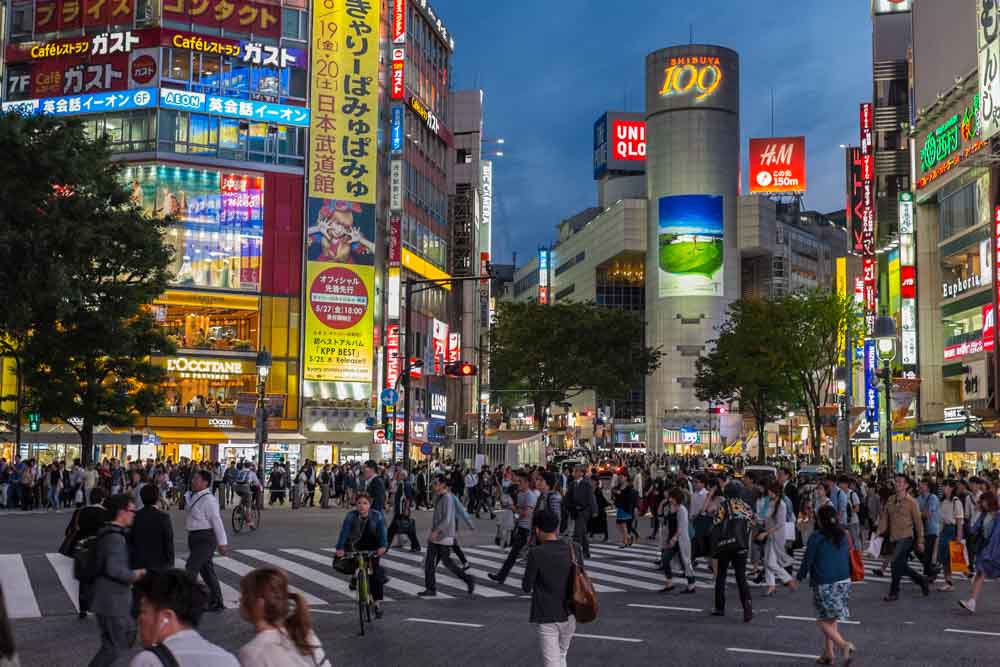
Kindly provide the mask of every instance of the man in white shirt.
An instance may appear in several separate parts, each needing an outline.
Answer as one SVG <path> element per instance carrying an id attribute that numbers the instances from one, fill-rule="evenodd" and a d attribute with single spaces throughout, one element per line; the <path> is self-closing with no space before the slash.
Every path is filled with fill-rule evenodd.
<path id="1" fill-rule="evenodd" d="M 478 478 L 473 469 L 470 469 L 465 477 L 465 485 L 467 496 L 466 504 L 467 510 L 470 513 L 479 513 L 478 490 L 477 486 L 478 482 Z"/>
<path id="2" fill-rule="evenodd" d="M 691 496 L 689 515 L 693 518 L 700 514 L 707 497 L 707 490 L 705 484 L 705 479 L 703 475 L 695 475 L 693 483 L 693 492 Z"/>
<path id="3" fill-rule="evenodd" d="M 215 572 L 212 558 L 217 547 L 221 555 L 225 555 L 228 542 L 217 499 L 211 492 L 211 472 L 204 470 L 197 470 L 192 475 L 191 486 L 193 490 L 186 494 L 186 502 L 187 514 L 185 524 L 188 534 L 189 557 L 186 563 L 186 570 L 194 576 L 200 574 L 210 592 L 209 611 L 222 611 L 224 608 L 220 584 Z"/>
<path id="4" fill-rule="evenodd" d="M 172 569 L 165 571 L 148 573 L 135 585 L 140 601 L 138 622 L 140 639 L 145 649 L 131 660 L 128 667 L 160 667 L 171 662 L 164 657 L 172 656 L 178 667 L 239 667 L 239 662 L 232 654 L 206 640 L 195 630 L 202 614 L 207 596 L 202 586 L 198 585 L 193 575 L 180 569 Z"/>

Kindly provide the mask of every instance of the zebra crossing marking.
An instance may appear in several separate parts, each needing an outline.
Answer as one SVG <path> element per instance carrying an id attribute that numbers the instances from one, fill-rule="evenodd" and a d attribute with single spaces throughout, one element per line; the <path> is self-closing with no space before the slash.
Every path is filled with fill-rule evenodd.
<path id="1" fill-rule="evenodd" d="M 57 577 L 72 603 L 74 610 L 79 611 L 79 585 L 73 574 L 74 563 L 73 559 L 58 553 L 47 553 L 46 557 L 50 564 L 56 572 Z"/>
<path id="2" fill-rule="evenodd" d="M 41 612 L 31 585 L 26 567 L 20 554 L 1 554 L 0 559 L 0 586 L 4 591 L 7 613 L 10 618 L 41 618 Z"/>
<path id="3" fill-rule="evenodd" d="M 284 552 L 318 564 L 327 565 L 331 564 L 331 558 L 325 555 L 316 553 L 301 549 L 286 548 L 281 550 Z M 385 587 L 400 591 L 414 596 L 422 590 L 422 587 L 390 576 L 390 580 L 385 585 Z M 449 595 L 439 592 L 437 597 L 432 599 L 451 599 Z"/>
<path id="4" fill-rule="evenodd" d="M 502 564 L 503 560 L 497 561 L 488 560 L 485 558 L 469 556 L 468 552 L 482 556 L 490 556 L 495 558 L 497 554 L 482 547 L 463 547 L 464 551 L 467 552 L 467 558 L 472 562 L 483 564 L 491 565 L 498 569 Z M 593 582 L 596 592 L 625 592 L 625 589 L 608 586 L 595 580 Z M 524 572 L 524 567 L 516 566 L 511 568 L 510 573 L 523 576 Z M 592 581 L 595 578 L 591 577 Z M 488 547 L 489 545 L 483 545 Z"/>
<path id="5" fill-rule="evenodd" d="M 217 556 L 213 559 L 215 565 L 242 577 L 254 570 L 251 566 L 227 556 Z M 295 586 L 289 585 L 289 591 L 301 594 L 307 605 L 312 606 L 327 605 L 326 601 L 303 590 Z"/>
<path id="6" fill-rule="evenodd" d="M 280 556 L 270 554 L 264 551 L 253 549 L 242 549 L 237 552 L 252 558 L 282 568 L 288 572 L 299 576 L 324 588 L 338 593 L 350 599 L 356 599 L 356 593 L 350 590 L 346 582 L 336 578 L 331 575 Z"/>
<path id="7" fill-rule="evenodd" d="M 240 607 L 240 592 L 233 587 L 220 580 L 219 579 L 220 589 L 222 594 L 224 606 L 228 609 L 236 609 Z M 186 562 L 178 556 L 175 560 L 175 567 L 182 569 L 186 569 Z M 197 574 L 197 579 L 205 583 L 200 574 Z"/>

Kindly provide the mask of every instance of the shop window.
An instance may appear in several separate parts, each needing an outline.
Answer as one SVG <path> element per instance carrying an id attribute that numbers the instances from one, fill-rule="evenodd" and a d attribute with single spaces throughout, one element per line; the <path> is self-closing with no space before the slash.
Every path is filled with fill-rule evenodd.
<path id="1" fill-rule="evenodd" d="M 169 62 L 169 71 L 164 73 L 165 78 L 182 81 L 189 81 L 191 77 L 191 51 L 179 49 L 170 49 L 171 56 Z"/>
<path id="2" fill-rule="evenodd" d="M 11 39 L 24 38 L 28 38 L 32 35 L 34 19 L 33 3 L 13 5 L 11 20 Z"/>
<path id="3" fill-rule="evenodd" d="M 191 415 L 235 415 L 240 394 L 256 395 L 257 377 L 253 359 L 241 359 L 183 356 L 160 358 L 157 362 L 166 368 L 166 377 L 162 385 L 166 398 L 164 414 Z"/>
<path id="4" fill-rule="evenodd" d="M 257 297 L 191 295 L 181 292 L 169 292 L 164 301 L 159 301 L 152 307 L 156 319 L 178 348 L 184 350 L 220 350 L 253 353 L 256 349 L 259 334 Z M 214 301 L 214 305 L 197 305 L 204 300 Z"/>

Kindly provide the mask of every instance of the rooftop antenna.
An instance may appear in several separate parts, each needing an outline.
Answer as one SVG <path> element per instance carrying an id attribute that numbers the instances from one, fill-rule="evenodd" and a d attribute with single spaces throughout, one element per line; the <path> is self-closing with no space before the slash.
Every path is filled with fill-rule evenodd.
<path id="1" fill-rule="evenodd" d="M 693 23 L 689 25 L 689 44 L 693 44 L 694 42 Z"/>
<path id="2" fill-rule="evenodd" d="M 771 135 L 773 138 L 775 132 L 774 127 L 774 90 L 772 85 L 770 90 L 771 98 Z"/>

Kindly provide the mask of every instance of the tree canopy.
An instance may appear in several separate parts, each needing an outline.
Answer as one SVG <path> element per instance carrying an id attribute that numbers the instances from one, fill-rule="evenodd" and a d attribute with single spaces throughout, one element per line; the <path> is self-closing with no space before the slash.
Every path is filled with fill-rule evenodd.
<path id="1" fill-rule="evenodd" d="M 136 415 L 153 411 L 161 399 L 157 385 L 163 372 L 148 361 L 153 351 L 172 352 L 172 346 L 145 307 L 167 288 L 172 251 L 162 239 L 170 219 L 146 216 L 130 197 L 106 141 L 88 139 L 79 120 L 8 114 L 0 118 L 0 197 L 0 303 L 0 354 L 14 358 L 25 386 L 25 401 L 18 401 L 17 420 L 23 403 L 39 411 L 43 420 L 63 419 L 80 432 L 83 458 L 91 457 L 95 425 L 128 426 Z"/>
<path id="2" fill-rule="evenodd" d="M 496 323 L 491 335 L 490 368 L 491 390 L 497 392 L 503 405 L 510 408 L 516 401 L 526 399 L 533 404 L 538 425 L 543 428 L 545 411 L 551 404 L 565 401 L 587 390 L 595 390 L 600 397 L 621 398 L 658 367 L 662 353 L 643 344 L 644 325 L 638 314 L 588 303 L 562 301 L 551 305 L 516 302 L 501 302 L 497 310 Z"/>

